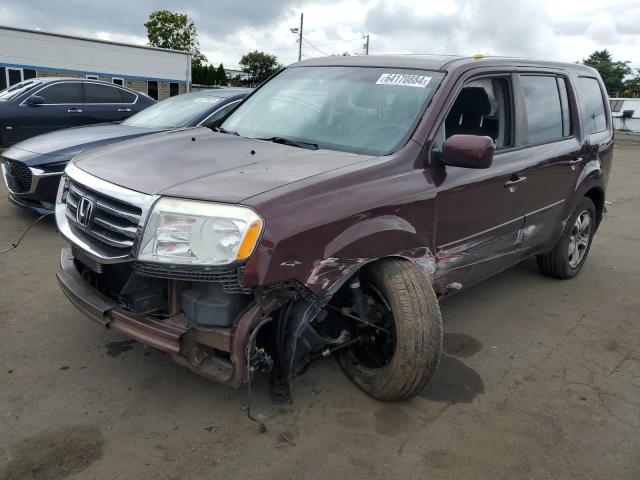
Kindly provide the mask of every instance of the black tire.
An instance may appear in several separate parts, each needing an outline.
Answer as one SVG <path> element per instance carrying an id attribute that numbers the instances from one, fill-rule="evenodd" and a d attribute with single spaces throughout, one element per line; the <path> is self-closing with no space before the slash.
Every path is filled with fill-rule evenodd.
<path id="1" fill-rule="evenodd" d="M 386 300 L 392 314 L 395 333 L 395 349 L 389 363 L 381 368 L 368 368 L 358 361 L 352 350 L 344 352 L 339 358 L 342 368 L 355 384 L 374 398 L 386 401 L 393 401 L 409 399 L 420 393 L 432 378 L 439 364 L 442 349 L 443 333 L 439 304 L 428 277 L 422 270 L 411 262 L 399 259 L 384 259 L 368 266 L 360 273 L 360 281 L 373 283 Z"/>
<path id="2" fill-rule="evenodd" d="M 537 264 L 539 269 L 542 274 L 560 279 L 569 279 L 575 277 L 582 269 L 588 255 L 596 228 L 596 211 L 593 201 L 587 197 L 584 197 L 569 218 L 563 232 L 562 236 L 552 250 L 545 254 L 537 256 Z M 588 241 L 578 265 L 571 265 L 569 250 L 572 237 L 576 231 L 575 225 L 578 218 L 584 212 L 588 212 L 591 219 Z"/>

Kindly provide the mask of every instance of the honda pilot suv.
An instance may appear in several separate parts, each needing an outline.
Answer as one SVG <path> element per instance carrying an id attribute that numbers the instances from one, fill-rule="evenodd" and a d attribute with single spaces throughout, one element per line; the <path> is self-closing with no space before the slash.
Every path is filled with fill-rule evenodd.
<path id="1" fill-rule="evenodd" d="M 314 59 L 288 66 L 254 92 L 216 126 L 156 134 L 83 153 L 67 166 L 58 194 L 55 216 L 59 230 L 72 246 L 62 251 L 58 280 L 66 296 L 88 317 L 141 343 L 163 351 L 193 371 L 234 387 L 249 383 L 257 370 L 271 370 L 279 393 L 289 394 L 291 381 L 317 359 L 335 356 L 352 381 L 376 399 L 397 400 L 413 397 L 432 379 L 440 360 L 443 332 L 438 300 L 535 255 L 541 273 L 564 280 L 573 277 L 583 269 L 594 234 L 603 217 L 605 191 L 612 160 L 613 130 L 605 89 L 597 71 L 581 65 L 514 59 L 419 56 L 367 56 Z"/>

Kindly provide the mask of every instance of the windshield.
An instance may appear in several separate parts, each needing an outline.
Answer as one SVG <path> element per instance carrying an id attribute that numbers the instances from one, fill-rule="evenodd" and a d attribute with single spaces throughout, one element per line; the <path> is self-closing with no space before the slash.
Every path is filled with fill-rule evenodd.
<path id="1" fill-rule="evenodd" d="M 223 98 L 207 95 L 190 95 L 188 94 L 175 96 L 160 102 L 145 109 L 122 122 L 123 125 L 150 128 L 179 128 L 184 127 L 210 110 L 214 109 L 216 104 L 220 102 Z"/>
<path id="2" fill-rule="evenodd" d="M 285 70 L 261 88 L 226 119 L 222 126 L 224 131 L 235 132 L 242 136 L 277 141 L 284 139 L 314 145 L 321 148 L 378 155 L 389 154 L 402 144 L 411 133 L 442 78 L 442 73 L 430 71 L 387 68 L 353 67 L 296 67 Z"/>
<path id="3" fill-rule="evenodd" d="M 14 85 L 4 90 L 0 91 L 0 100 L 10 100 L 16 97 L 27 90 L 41 83 L 36 81 L 28 80 Z"/>

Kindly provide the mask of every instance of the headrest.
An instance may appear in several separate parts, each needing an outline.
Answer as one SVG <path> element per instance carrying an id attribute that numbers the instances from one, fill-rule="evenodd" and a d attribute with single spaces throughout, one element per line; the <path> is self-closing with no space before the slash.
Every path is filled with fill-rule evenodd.
<path id="1" fill-rule="evenodd" d="M 452 108 L 451 112 L 456 114 L 475 115 L 481 116 L 490 114 L 491 110 L 491 104 L 487 93 L 485 89 L 481 87 L 466 87 L 461 90 Z"/>

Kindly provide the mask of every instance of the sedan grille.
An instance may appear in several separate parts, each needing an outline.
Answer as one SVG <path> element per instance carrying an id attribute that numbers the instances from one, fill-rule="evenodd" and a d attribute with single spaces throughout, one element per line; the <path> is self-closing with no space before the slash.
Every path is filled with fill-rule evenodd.
<path id="1" fill-rule="evenodd" d="M 130 254 L 133 248 L 137 237 L 142 211 L 139 207 L 133 206 L 90 189 L 74 181 L 70 181 L 66 194 L 66 216 L 70 225 L 74 230 L 76 234 L 80 236 L 98 252 L 102 252 L 108 256 L 125 256 Z"/>
<path id="2" fill-rule="evenodd" d="M 17 193 L 26 192 L 30 190 L 32 181 L 32 175 L 30 169 L 22 162 L 2 157 L 7 175 L 6 177 L 8 186 L 12 192 Z"/>

